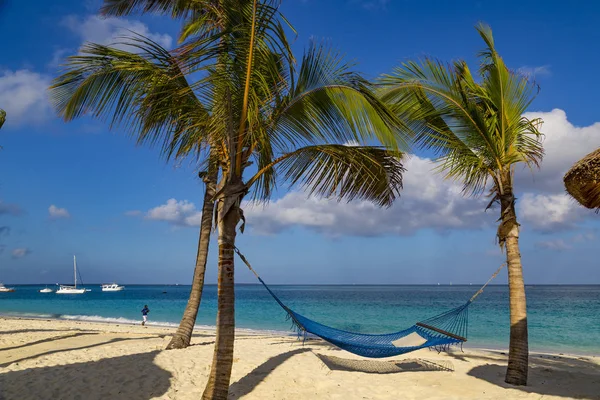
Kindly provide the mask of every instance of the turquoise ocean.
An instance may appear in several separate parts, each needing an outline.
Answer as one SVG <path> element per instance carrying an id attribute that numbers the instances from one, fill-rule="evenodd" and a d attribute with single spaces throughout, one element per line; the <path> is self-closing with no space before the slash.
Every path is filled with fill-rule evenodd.
<path id="1" fill-rule="evenodd" d="M 416 322 L 462 304 L 479 288 L 474 285 L 433 286 L 419 285 L 402 286 L 372 285 L 271 285 L 272 289 L 291 309 L 311 319 L 340 329 L 368 333 L 388 333 L 408 328 Z M 38 290 L 46 286 L 14 285 L 16 293 L 0 293 L 0 315 L 126 323 L 140 323 L 141 309 L 146 304 L 150 307 L 149 323 L 176 327 L 187 302 L 190 286 L 140 285 L 128 285 L 123 292 L 101 292 L 99 285 L 84 285 L 92 291 L 79 295 L 41 294 Z M 600 285 L 544 286 L 527 286 L 528 317 L 531 351 L 600 355 Z M 466 347 L 506 348 L 508 344 L 509 328 L 508 287 L 501 285 L 487 287 L 470 307 L 468 341 Z M 236 285 L 236 323 L 239 328 L 284 332 L 289 333 L 290 325 L 281 309 L 261 285 Z M 216 314 L 216 285 L 206 285 L 197 322 L 201 326 L 214 326 Z"/>

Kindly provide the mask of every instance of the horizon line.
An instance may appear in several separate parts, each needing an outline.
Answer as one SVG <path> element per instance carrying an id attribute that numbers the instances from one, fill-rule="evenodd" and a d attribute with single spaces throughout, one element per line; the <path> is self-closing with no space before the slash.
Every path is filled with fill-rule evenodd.
<path id="1" fill-rule="evenodd" d="M 483 283 L 430 283 L 269 283 L 270 286 L 274 285 L 279 286 L 437 286 L 472 286 L 483 285 Z M 524 287 L 533 286 L 600 286 L 600 283 L 526 283 Z M 117 283 L 121 286 L 192 286 L 192 284 L 170 283 Z M 9 285 L 30 286 L 51 286 L 66 285 L 68 284 L 50 283 L 9 283 Z M 259 283 L 239 282 L 234 285 L 259 286 L 263 285 Z M 100 286 L 108 283 L 89 283 L 80 285 L 83 287 L 88 286 Z M 508 286 L 508 283 L 497 283 L 495 284 L 490 284 L 487 286 Z M 204 286 L 217 286 L 217 283 L 205 283 Z"/>

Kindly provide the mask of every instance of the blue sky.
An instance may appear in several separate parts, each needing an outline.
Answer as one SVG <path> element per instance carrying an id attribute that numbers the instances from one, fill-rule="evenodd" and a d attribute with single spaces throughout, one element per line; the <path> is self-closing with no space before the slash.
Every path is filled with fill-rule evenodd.
<path id="1" fill-rule="evenodd" d="M 0 10 L 0 35 L 4 39 L 0 61 L 0 107 L 8 112 L 8 121 L 0 132 L 0 243 L 0 280 L 9 283 L 43 283 L 70 282 L 72 254 L 77 254 L 83 277 L 87 282 L 114 281 L 125 283 L 190 283 L 194 260 L 202 189 L 191 164 L 166 164 L 155 149 L 137 147 L 123 131 L 109 131 L 105 122 L 85 118 L 66 124 L 54 116 L 45 91 L 63 57 L 74 53 L 85 40 L 108 43 L 125 28 L 147 35 L 166 46 L 174 45 L 179 24 L 164 17 L 150 16 L 103 20 L 95 16 L 99 2 L 61 1 L 50 2 L 8 0 Z M 375 0 L 284 0 L 282 8 L 299 33 L 293 44 L 298 57 L 311 38 L 324 40 L 358 63 L 357 69 L 370 78 L 389 71 L 402 61 L 429 55 L 445 60 L 462 58 L 473 64 L 482 44 L 473 27 L 480 20 L 492 25 L 498 48 L 509 66 L 534 75 L 542 90 L 529 111 L 544 119 L 546 160 L 533 179 L 529 171 L 517 171 L 518 211 L 522 224 L 521 247 L 526 283 L 600 283 L 600 271 L 595 258 L 600 226 L 597 214 L 580 208 L 563 193 L 562 176 L 572 163 L 600 145 L 596 92 L 600 85 L 594 78 L 600 55 L 595 49 L 600 39 L 595 21 L 600 7 L 592 2 L 567 3 L 534 1 L 470 2 Z M 433 174 L 427 154 L 417 154 L 407 161 L 404 195 L 392 208 L 383 211 L 361 202 L 347 204 L 307 198 L 303 193 L 281 191 L 269 207 L 246 207 L 249 230 L 238 238 L 241 248 L 267 281 L 275 283 L 472 283 L 485 281 L 503 260 L 494 241 L 497 210 L 484 212 L 485 199 L 465 199 L 459 192 L 460 186 Z M 253 282 L 253 277 L 238 263 L 238 282 Z M 215 282 L 216 256 L 209 261 L 208 282 Z"/>

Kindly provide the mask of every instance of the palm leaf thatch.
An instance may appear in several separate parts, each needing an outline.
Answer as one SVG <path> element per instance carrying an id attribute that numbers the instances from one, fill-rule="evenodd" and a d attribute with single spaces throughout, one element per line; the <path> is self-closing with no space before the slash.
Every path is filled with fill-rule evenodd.
<path id="1" fill-rule="evenodd" d="M 567 192 L 582 205 L 587 208 L 600 210 L 600 148 L 585 156 L 574 165 L 564 176 L 564 182 Z"/>

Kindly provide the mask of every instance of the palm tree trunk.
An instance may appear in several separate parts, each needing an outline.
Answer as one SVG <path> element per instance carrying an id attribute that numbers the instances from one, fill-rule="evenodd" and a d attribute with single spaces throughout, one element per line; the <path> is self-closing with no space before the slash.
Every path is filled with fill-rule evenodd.
<path id="1" fill-rule="evenodd" d="M 240 219 L 239 209 L 237 203 L 227 210 L 224 205 L 230 199 L 226 197 L 218 202 L 219 214 L 218 232 L 219 236 L 218 285 L 218 307 L 215 346 L 211 371 L 202 399 L 207 400 L 227 400 L 233 360 L 235 333 L 234 272 L 234 251 L 236 231 L 236 227 Z"/>
<path id="2" fill-rule="evenodd" d="M 526 385 L 528 373 L 528 334 L 525 290 L 519 246 L 519 225 L 517 221 L 515 209 L 515 200 L 510 185 L 505 185 L 504 192 L 500 199 L 501 203 L 501 223 L 498 234 L 500 243 L 506 246 L 509 292 L 510 314 L 510 337 L 508 366 L 504 382 L 515 385 Z"/>
<path id="3" fill-rule="evenodd" d="M 190 295 L 180 324 L 175 334 L 168 345 L 166 349 L 179 349 L 188 347 L 190 343 L 202 296 L 211 232 L 213 218 L 216 189 L 217 173 L 215 172 L 206 177 L 204 180 L 206 186 L 202 210 L 202 215 L 199 238 L 196 262 Z"/>

